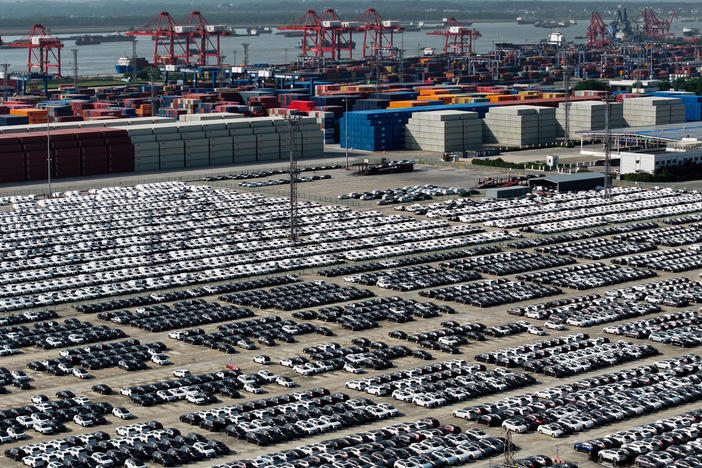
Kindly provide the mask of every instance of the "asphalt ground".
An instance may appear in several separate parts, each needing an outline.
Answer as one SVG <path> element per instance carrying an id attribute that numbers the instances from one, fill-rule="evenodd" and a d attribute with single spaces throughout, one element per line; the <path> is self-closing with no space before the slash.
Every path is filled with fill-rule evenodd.
<path id="1" fill-rule="evenodd" d="M 661 359 L 691 352 L 665 344 L 653 344 L 662 354 L 656 357 L 632 362 L 612 368 L 563 379 L 537 375 L 538 385 L 430 410 L 384 397 L 371 397 L 373 401 L 391 403 L 401 411 L 402 416 L 372 424 L 267 447 L 259 447 L 230 437 L 223 433 L 211 433 L 178 421 L 180 415 L 202 409 L 231 405 L 245 400 L 222 397 L 219 403 L 202 407 L 183 401 L 152 407 L 137 407 L 126 397 L 118 394 L 103 396 L 92 392 L 89 387 L 102 382 L 117 390 L 122 387 L 172 379 L 172 370 L 184 368 L 195 374 L 219 370 L 231 363 L 246 372 L 256 372 L 263 367 L 251 361 L 256 354 L 268 354 L 274 362 L 286 357 L 302 355 L 306 346 L 332 341 L 349 346 L 352 338 L 361 336 L 395 345 L 406 345 L 415 350 L 418 345 L 387 337 L 390 330 L 401 329 L 410 333 L 438 329 L 440 321 L 481 322 L 489 326 L 513 322 L 520 318 L 505 313 L 514 304 L 482 309 L 455 303 L 445 303 L 455 308 L 458 313 L 399 325 L 381 321 L 381 328 L 355 333 L 330 323 L 313 322 L 331 328 L 337 336 L 301 335 L 296 343 L 286 344 L 229 355 L 200 346 L 195 346 L 167 338 L 167 332 L 153 333 L 123 325 L 110 324 L 144 343 L 158 341 L 166 343 L 172 365 L 160 367 L 150 363 L 148 371 L 128 372 L 116 368 L 93 371 L 94 379 L 80 380 L 72 376 L 57 377 L 27 369 L 27 362 L 58 356 L 59 350 L 44 351 L 37 348 L 24 348 L 19 355 L 0 358 L 0 365 L 12 370 L 22 369 L 34 379 L 32 390 L 22 391 L 9 387 L 11 393 L 3 396 L 0 409 L 27 405 L 32 394 L 43 393 L 52 397 L 57 391 L 67 389 L 96 401 L 106 401 L 115 406 L 126 406 L 138 418 L 127 423 L 108 415 L 109 425 L 86 428 L 67 422 L 68 433 L 44 436 L 29 430 L 30 440 L 1 445 L 1 449 L 103 429 L 115 437 L 114 429 L 120 425 L 155 419 L 184 433 L 195 431 L 223 441 L 234 451 L 229 456 L 189 465 L 198 468 L 298 446 L 428 416 L 436 417 L 443 423 L 457 424 L 463 428 L 478 427 L 495 436 L 505 435 L 500 428 L 489 428 L 451 416 L 453 410 L 566 383 L 612 371 L 646 365 Z M 299 188 L 301 198 L 316 196 L 332 199 L 340 194 L 429 183 L 444 186 L 472 187 L 476 180 L 491 172 L 422 165 L 415 172 L 385 176 L 360 177 L 343 170 L 329 171 L 333 179 L 301 184 Z M 560 458 L 577 463 L 582 467 L 596 466 L 582 454 L 573 452 L 573 442 L 594 438 L 697 408 L 699 403 L 682 406 L 583 432 L 561 439 L 555 439 L 536 433 L 514 435 L 513 440 L 519 449 L 515 455 L 542 454 L 553 456 L 557 449 Z M 345 383 L 360 376 L 339 371 L 308 377 L 300 376 L 288 368 L 274 364 L 265 367 L 276 374 L 293 378 L 300 386 L 295 389 L 285 389 L 274 384 L 264 385 L 267 393 L 261 396 L 242 392 L 246 400 L 322 386 L 333 392 L 346 392 L 352 397 L 370 397 L 367 393 L 346 389 Z M 524 333 L 461 346 L 462 355 L 451 355 L 437 351 L 431 351 L 436 361 L 462 358 L 471 363 L 475 354 L 544 339 Z M 73 316 L 97 324 L 103 323 L 95 315 L 78 313 L 71 304 L 53 307 L 60 315 L 59 322 Z M 425 301 L 416 291 L 403 293 L 372 287 L 377 296 L 400 296 Z M 554 336 L 584 331 L 593 336 L 607 336 L 600 326 L 584 329 L 572 327 L 564 331 L 550 333 Z M 393 361 L 396 370 L 420 366 L 432 361 L 405 358 Z M 304 281 L 322 280 L 347 285 L 342 278 L 323 278 L 313 271 L 299 273 Z M 395 212 L 392 206 L 379 207 L 372 201 L 360 201 L 355 209 Z M 253 309 L 257 316 L 278 315 L 285 319 L 291 319 L 292 312 Z M 584 291 L 566 290 L 563 295 L 526 302 L 535 303 L 562 297 L 581 295 Z M 679 275 L 697 280 L 700 270 L 677 275 L 661 274 L 656 280 Z M 487 466 L 502 462 L 501 456 L 472 465 Z M 0 467 L 22 466 L 3 456 Z M 233 187 L 238 181 L 216 182 L 212 185 Z M 124 183 L 142 180 L 137 176 L 119 178 Z M 216 330 L 217 324 L 202 326 L 207 332 Z M 586 291 L 601 293 L 610 287 Z M 388 371 L 371 371 L 364 375 L 380 374 Z M 286 191 L 286 185 L 270 189 Z M 338 153 L 326 160 L 339 160 Z M 217 301 L 217 297 L 205 297 L 209 301 Z M 526 319 L 539 326 L 543 322 Z M 631 340 L 638 343 L 651 343 L 644 340 Z M 664 307 L 664 313 L 674 309 Z M 511 250 L 502 243 L 503 250 Z"/>

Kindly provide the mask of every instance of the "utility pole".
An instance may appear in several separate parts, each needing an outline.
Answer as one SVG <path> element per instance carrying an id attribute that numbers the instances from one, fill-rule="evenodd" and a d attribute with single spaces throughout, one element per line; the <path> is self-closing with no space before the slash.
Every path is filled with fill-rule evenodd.
<path id="1" fill-rule="evenodd" d="M 514 446 L 512 438 L 512 433 L 510 430 L 506 430 L 505 434 L 504 453 L 504 467 L 510 467 L 510 468 L 515 466 L 514 457 Z"/>
<path id="2" fill-rule="evenodd" d="M 77 48 L 73 48 L 72 50 L 71 48 L 73 55 L 73 67 L 74 83 L 74 87 L 78 87 L 78 58 L 77 60 L 78 54 L 78 50 Z"/>
<path id="3" fill-rule="evenodd" d="M 3 99 L 5 99 L 7 94 L 8 80 L 8 71 L 10 64 L 6 63 L 2 64 L 0 64 L 0 68 L 1 66 L 3 70 L 3 79 L 4 83 L 3 88 Z"/>
<path id="4" fill-rule="evenodd" d="M 566 147 L 568 146 L 570 139 L 570 123 L 569 119 L 570 115 L 570 72 L 567 57 L 567 53 L 564 49 L 563 60 L 563 73 L 564 101 L 564 115 L 565 119 L 564 123 L 565 131 L 564 142 Z"/>
<path id="5" fill-rule="evenodd" d="M 51 161 L 52 163 L 51 152 L 50 137 L 51 121 L 54 114 L 54 108 L 48 106 L 47 111 L 47 170 L 48 198 L 52 198 L 51 172 Z"/>
<path id="6" fill-rule="evenodd" d="M 243 65 L 246 66 L 248 65 L 248 48 L 250 44 L 248 43 L 242 43 L 243 51 Z"/>
<path id="7" fill-rule="evenodd" d="M 133 77 L 132 82 L 135 83 L 137 79 L 137 68 L 136 64 L 137 62 L 136 41 L 136 36 L 133 36 L 132 47 L 132 65 L 131 63 L 133 73 Z"/>
<path id="8" fill-rule="evenodd" d="M 290 239 L 294 244 L 297 240 L 298 210 L 297 191 L 297 187 L 299 171 L 297 167 L 297 163 L 295 157 L 295 135 L 302 116 L 298 114 L 291 114 L 283 117 L 289 123 L 290 127 L 289 140 L 290 138 L 290 148 L 289 152 L 290 160 L 289 170 L 290 178 Z"/>
<path id="9" fill-rule="evenodd" d="M 348 98 L 344 98 L 345 106 L 345 112 L 344 116 L 345 126 L 345 167 L 348 171 L 349 165 L 349 153 L 348 140 L 349 142 L 348 133 Z"/>
<path id="10" fill-rule="evenodd" d="M 611 155 L 611 126 L 610 122 L 611 118 L 611 106 L 610 104 L 613 99 L 612 95 L 607 95 L 602 98 L 602 100 L 605 104 L 605 134 L 604 138 L 605 168 L 604 196 L 607 200 L 610 196 L 610 177 Z"/>

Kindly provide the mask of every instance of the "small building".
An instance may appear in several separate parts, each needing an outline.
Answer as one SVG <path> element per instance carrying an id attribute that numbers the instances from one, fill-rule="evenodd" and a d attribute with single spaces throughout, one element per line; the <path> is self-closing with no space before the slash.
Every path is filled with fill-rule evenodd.
<path id="1" fill-rule="evenodd" d="M 685 151 L 672 151 L 668 147 L 668 151 L 664 150 L 641 152 L 620 152 L 620 174 L 640 173 L 644 172 L 653 174 L 655 172 L 667 168 L 689 164 L 702 165 L 702 149 L 693 149 Z"/>
<path id="2" fill-rule="evenodd" d="M 596 189 L 594 188 L 604 187 L 605 183 L 605 178 L 604 174 L 596 172 L 581 172 L 583 173 L 563 174 L 549 176 L 541 178 L 530 179 L 529 184 L 533 187 L 540 186 L 552 191 L 559 192 L 565 192 Z"/>
<path id="3" fill-rule="evenodd" d="M 523 196 L 531 193 L 531 188 L 526 186 L 511 186 L 509 187 L 505 187 L 489 188 L 485 190 L 485 196 L 488 198 L 502 199 L 503 198 L 514 198 Z"/>

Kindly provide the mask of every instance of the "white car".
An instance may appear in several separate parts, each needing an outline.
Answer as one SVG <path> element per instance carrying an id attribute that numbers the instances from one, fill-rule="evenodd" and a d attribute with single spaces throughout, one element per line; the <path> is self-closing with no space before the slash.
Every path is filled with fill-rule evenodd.
<path id="1" fill-rule="evenodd" d="M 182 378 L 185 377 L 189 377 L 191 374 L 189 370 L 185 369 L 178 369 L 173 371 L 173 375 L 176 377 Z"/>
<path id="2" fill-rule="evenodd" d="M 253 362 L 265 365 L 270 363 L 271 361 L 270 357 L 266 355 L 258 355 L 253 358 Z"/>
<path id="3" fill-rule="evenodd" d="M 47 422 L 43 421 L 39 422 L 35 422 L 33 425 L 33 429 L 38 432 L 45 435 L 51 434 L 54 432 L 54 428 Z"/>
<path id="4" fill-rule="evenodd" d="M 257 394 L 264 393 L 264 389 L 260 386 L 258 384 L 252 383 L 248 383 L 244 385 L 244 390 L 251 393 Z"/>
<path id="5" fill-rule="evenodd" d="M 511 420 L 505 420 L 502 424 L 502 428 L 513 432 L 520 433 L 526 433 L 528 430 L 526 424 L 522 424 Z"/>
<path id="6" fill-rule="evenodd" d="M 134 415 L 129 412 L 126 408 L 118 407 L 114 407 L 112 410 L 112 414 L 117 417 L 125 420 L 134 418 Z"/>
<path id="7" fill-rule="evenodd" d="M 92 376 L 87 370 L 80 368 L 74 368 L 72 372 L 73 375 L 81 379 L 88 379 L 92 377 Z"/>
<path id="8" fill-rule="evenodd" d="M 147 468 L 145 464 L 144 465 L 141 461 L 134 459 L 128 459 L 125 463 L 125 468 Z"/>
<path id="9" fill-rule="evenodd" d="M 546 424 L 538 426 L 537 431 L 545 435 L 556 438 L 561 437 L 566 434 L 559 426 L 551 424 Z"/>
<path id="10" fill-rule="evenodd" d="M 281 376 L 276 378 L 275 383 L 278 385 L 285 387 L 294 387 L 297 385 L 291 378 Z"/>
<path id="11" fill-rule="evenodd" d="M 276 381 L 277 377 L 276 375 L 271 372 L 267 370 L 262 370 L 257 373 L 265 382 L 272 383 Z"/>
<path id="12" fill-rule="evenodd" d="M 196 442 L 193 446 L 196 450 L 208 458 L 212 458 L 216 456 L 216 453 L 214 449 L 210 446 L 202 442 Z"/>
<path id="13" fill-rule="evenodd" d="M 40 394 L 39 394 L 31 397 L 31 402 L 37 404 L 42 403 L 49 400 L 49 399 L 46 395 Z"/>
<path id="14" fill-rule="evenodd" d="M 550 321 L 546 321 L 544 324 L 545 327 L 549 329 L 562 331 L 560 330 L 565 330 L 566 328 L 564 324 L 557 323 Z"/>
<path id="15" fill-rule="evenodd" d="M 531 326 L 527 328 L 527 332 L 531 334 L 541 336 L 546 335 L 546 333 L 542 328 L 534 326 Z"/>
<path id="16" fill-rule="evenodd" d="M 94 421 L 89 417 L 85 415 L 78 414 L 74 416 L 73 421 L 74 422 L 79 425 L 84 427 L 88 427 L 94 425 Z"/>
<path id="17" fill-rule="evenodd" d="M 156 364 L 159 365 L 166 365 L 170 364 L 170 363 L 165 355 L 158 354 L 154 354 L 156 355 L 151 356 L 151 361 Z"/>
<path id="18" fill-rule="evenodd" d="M 355 374 L 360 374 L 364 372 L 363 369 L 350 363 L 346 363 L 343 368 L 344 371 L 349 372 Z"/>

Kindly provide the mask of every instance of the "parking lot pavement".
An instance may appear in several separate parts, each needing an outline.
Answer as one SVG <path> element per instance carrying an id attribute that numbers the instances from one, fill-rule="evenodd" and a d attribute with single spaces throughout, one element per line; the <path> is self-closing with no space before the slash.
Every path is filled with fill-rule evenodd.
<path id="1" fill-rule="evenodd" d="M 417 350 L 416 344 L 388 337 L 389 331 L 402 330 L 410 334 L 438 329 L 441 321 L 479 322 L 489 326 L 505 324 L 523 318 L 506 314 L 507 309 L 515 305 L 534 304 L 557 298 L 581 295 L 582 291 L 562 287 L 564 292 L 556 296 L 485 308 L 430 299 L 435 303 L 454 307 L 458 313 L 398 324 L 383 321 L 380 326 L 357 333 L 343 329 L 338 324 L 312 320 L 313 325 L 328 326 L 336 335 L 329 337 L 314 334 L 298 335 L 295 342 L 269 347 L 257 344 L 257 350 L 242 350 L 230 355 L 201 346 L 194 346 L 167 337 L 168 331 L 154 333 L 121 324 L 109 324 L 143 343 L 158 341 L 165 342 L 171 366 L 159 366 L 150 362 L 148 370 L 129 372 L 116 368 L 94 370 L 92 379 L 80 380 L 72 376 L 56 377 L 26 369 L 27 362 L 56 357 L 59 350 L 43 350 L 33 347 L 23 348 L 20 354 L 0 358 L 0 365 L 10 370 L 23 369 L 34 379 L 31 390 L 18 390 L 9 386 L 10 394 L 4 395 L 0 409 L 29 404 L 30 395 L 43 393 L 52 397 L 57 391 L 67 389 L 95 400 L 108 402 L 115 406 L 126 406 L 138 418 L 132 422 L 157 420 L 167 427 L 176 427 L 185 433 L 194 430 L 225 443 L 236 453 L 211 461 L 204 461 L 188 465 L 199 468 L 235 459 L 248 458 L 261 454 L 285 449 L 427 416 L 434 416 L 443 423 L 457 424 L 463 428 L 478 427 L 495 436 L 502 436 L 504 431 L 453 418 L 452 410 L 518 395 L 604 373 L 649 364 L 658 360 L 694 351 L 640 339 L 630 339 L 636 344 L 652 344 L 662 353 L 657 356 L 562 379 L 536 374 L 537 384 L 528 387 L 429 410 L 387 397 L 372 396 L 373 401 L 391 403 L 401 411 L 401 417 L 336 432 L 283 443 L 272 447 L 259 447 L 230 437 L 223 433 L 211 433 L 180 422 L 178 418 L 185 413 L 261 398 L 244 391 L 245 400 L 220 397 L 220 402 L 200 407 L 183 400 L 152 407 L 138 407 L 121 394 L 99 395 L 89 390 L 94 384 L 103 383 L 115 389 L 173 379 L 173 369 L 188 369 L 193 374 L 217 371 L 228 365 L 239 367 L 245 373 L 257 372 L 263 367 L 251 360 L 258 354 L 267 354 L 274 363 L 286 357 L 302 355 L 305 347 L 333 341 L 348 346 L 352 338 L 361 336 L 393 346 L 402 344 Z M 362 191 L 428 183 L 446 186 L 470 186 L 470 180 L 481 176 L 475 172 L 422 166 L 417 172 L 386 177 L 358 178 L 340 171 L 331 171 L 333 179 L 306 184 L 300 191 L 330 198 L 346 191 Z M 582 467 L 596 466 L 582 454 L 573 452 L 573 442 L 593 438 L 697 408 L 698 404 L 692 403 L 583 432 L 561 439 L 555 439 L 536 433 L 514 435 L 514 442 L 520 449 L 516 455 L 538 454 L 553 455 L 556 446 L 560 458 L 577 463 Z M 422 361 L 408 357 L 393 360 L 394 370 L 410 368 L 438 361 L 461 358 L 472 364 L 474 355 L 545 339 L 526 333 L 499 338 L 487 337 L 486 341 L 471 341 L 461 347 L 458 356 L 432 350 L 434 361 Z M 304 377 L 281 365 L 273 364 L 264 367 L 278 375 L 290 377 L 304 389 L 324 387 L 333 392 L 344 392 L 355 398 L 369 396 L 364 393 L 347 389 L 345 383 L 359 376 L 341 370 Z M 31 440 L 0 445 L 1 450 L 21 445 L 93 431 L 68 422 L 69 433 L 43 437 L 30 430 Z M 549 338 L 585 331 L 592 337 L 612 337 L 601 331 L 603 327 L 634 321 L 630 319 L 587 328 L 569 327 L 561 331 L 549 331 Z M 60 321 L 73 317 L 96 324 L 104 324 L 95 315 L 78 313 L 70 303 L 53 307 L 60 315 Z M 367 286 L 375 295 L 381 297 L 396 296 L 421 302 L 431 300 L 419 296 L 419 291 L 398 292 L 373 286 Z M 304 282 L 321 280 L 341 286 L 350 286 L 342 277 L 328 278 L 306 270 L 299 275 Z M 657 278 L 641 282 L 657 281 L 677 277 L 698 279 L 699 269 L 675 274 L 659 271 Z M 252 309 L 257 316 L 278 315 L 284 320 L 292 318 L 293 311 Z M 360 203 L 359 209 L 395 213 L 390 207 L 379 207 L 370 201 Z M 266 396 L 282 395 L 292 390 L 274 385 L 265 385 Z M 108 415 L 108 425 L 99 427 L 114 436 L 114 429 L 124 422 Z M 604 295 L 605 290 L 631 285 L 626 284 L 591 289 L 586 292 Z M 218 323 L 198 326 L 208 333 L 217 331 Z M 487 466 L 500 460 L 496 457 L 491 460 L 478 462 L 474 466 Z M 378 375 L 389 371 L 368 369 L 364 376 Z M 2 466 L 21 466 L 6 459 Z M 218 296 L 205 296 L 206 301 L 219 301 Z M 664 306 L 661 314 L 676 309 Z M 542 321 L 526 319 L 530 323 L 541 325 Z M 592 262 L 576 259 L 578 265 Z M 507 248 L 504 241 L 501 245 L 505 251 L 516 250 Z M 503 276 L 512 281 L 517 274 Z M 533 253 L 532 248 L 520 249 Z M 485 278 L 497 278 L 488 273 Z M 429 263 L 437 268 L 439 262 Z"/>

